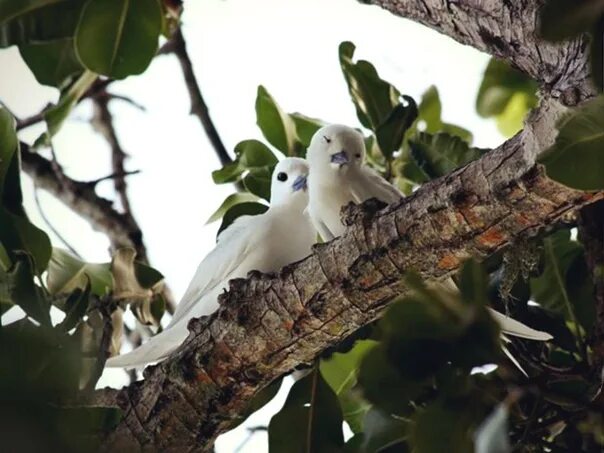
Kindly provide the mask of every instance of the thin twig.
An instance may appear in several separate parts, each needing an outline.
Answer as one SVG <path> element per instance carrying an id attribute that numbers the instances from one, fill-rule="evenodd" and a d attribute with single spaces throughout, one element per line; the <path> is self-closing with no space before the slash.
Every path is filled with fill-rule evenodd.
<path id="1" fill-rule="evenodd" d="M 223 166 L 233 161 L 228 153 L 220 137 L 210 116 L 209 111 L 202 94 L 194 72 L 192 63 L 187 52 L 186 45 L 181 29 L 178 27 L 169 43 L 164 44 L 158 54 L 174 53 L 180 63 L 184 78 L 191 102 L 191 109 L 190 113 L 198 117 L 206 134 L 216 153 Z"/>
<path id="2" fill-rule="evenodd" d="M 36 185 L 34 188 L 34 199 L 39 213 L 42 218 L 46 224 L 49 228 L 66 247 L 78 258 L 82 259 L 82 257 L 77 251 L 60 233 L 54 226 L 49 219 L 42 208 L 41 203 L 39 197 L 39 190 Z"/>
<path id="3" fill-rule="evenodd" d="M 113 173 L 109 175 L 93 180 L 87 181 L 86 183 L 94 187 L 95 186 L 99 184 L 101 182 L 119 177 L 124 177 L 134 175 L 141 173 L 141 171 L 139 170 L 134 170 L 132 171 L 126 171 L 124 172 L 119 174 Z"/>

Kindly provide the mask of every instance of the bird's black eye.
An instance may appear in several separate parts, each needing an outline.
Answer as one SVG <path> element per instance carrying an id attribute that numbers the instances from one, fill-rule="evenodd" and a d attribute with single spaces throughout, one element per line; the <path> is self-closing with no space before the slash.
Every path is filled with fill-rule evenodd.
<path id="1" fill-rule="evenodd" d="M 277 175 L 277 179 L 282 182 L 283 182 L 287 181 L 288 177 L 288 175 L 284 172 L 279 172 Z"/>
<path id="2" fill-rule="evenodd" d="M 354 156 L 358 159 L 361 158 L 361 153 L 358 153 Z"/>
<path id="3" fill-rule="evenodd" d="M 327 144 L 330 144 L 332 140 L 326 136 L 323 136 L 323 137 Z"/>

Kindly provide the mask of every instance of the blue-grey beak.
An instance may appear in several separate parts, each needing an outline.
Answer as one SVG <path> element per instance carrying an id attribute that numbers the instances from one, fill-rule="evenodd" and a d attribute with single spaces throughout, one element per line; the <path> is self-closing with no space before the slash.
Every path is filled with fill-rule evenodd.
<path id="1" fill-rule="evenodd" d="M 349 159 L 348 156 L 345 151 L 342 151 L 331 155 L 331 163 L 334 163 L 339 165 L 340 167 L 349 163 Z"/>
<path id="2" fill-rule="evenodd" d="M 299 175 L 295 180 L 292 186 L 294 191 L 295 192 L 301 190 L 306 190 L 307 188 L 307 177 L 303 175 Z"/>

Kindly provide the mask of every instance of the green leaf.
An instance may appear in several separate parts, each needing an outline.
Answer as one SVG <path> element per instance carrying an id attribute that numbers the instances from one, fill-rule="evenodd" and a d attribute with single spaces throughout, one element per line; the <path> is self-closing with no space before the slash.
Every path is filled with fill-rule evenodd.
<path id="1" fill-rule="evenodd" d="M 357 378 L 362 359 L 366 352 L 378 343 L 373 340 L 358 340 L 352 349 L 344 353 L 335 353 L 329 356 L 329 358 L 321 360 L 320 365 L 321 374 L 339 399 L 343 414 L 344 419 L 355 433 L 362 431 L 362 421 L 365 414 L 370 406 L 355 392 L 354 388 L 357 383 Z"/>
<path id="2" fill-rule="evenodd" d="M 296 112 L 297 113 L 290 113 L 289 115 L 294 122 L 296 128 L 296 132 L 299 139 L 307 149 L 310 144 L 311 140 L 316 131 L 327 124 L 323 121 L 315 118 L 312 118 Z"/>
<path id="3" fill-rule="evenodd" d="M 464 407 L 450 408 L 437 402 L 419 411 L 410 427 L 409 443 L 413 451 L 420 453 L 464 453 L 472 451 L 472 441 L 470 437 L 470 427 L 468 421 L 463 412 Z"/>
<path id="4" fill-rule="evenodd" d="M 559 131 L 554 144 L 540 156 L 539 161 L 546 166 L 547 176 L 570 187 L 583 190 L 595 190 L 604 189 L 604 94 L 583 105 L 561 121 L 558 127 Z"/>
<path id="5" fill-rule="evenodd" d="M 58 103 L 46 111 L 44 117 L 47 127 L 47 132 L 36 140 L 35 147 L 48 144 L 50 143 L 50 139 L 60 130 L 65 120 L 70 115 L 71 111 L 78 101 L 84 94 L 96 79 L 98 75 L 89 71 L 85 71 L 66 91 L 62 93 Z"/>
<path id="6" fill-rule="evenodd" d="M 112 287 L 112 280 L 109 265 L 109 263 L 86 263 L 75 257 L 65 250 L 58 248 L 53 248 L 46 279 L 46 285 L 51 294 L 69 293 L 77 289 L 83 290 L 89 284 L 91 293 L 100 296 L 105 295 Z"/>
<path id="7" fill-rule="evenodd" d="M 83 10 L 75 35 L 75 46 L 77 54 L 82 64 L 90 70 L 114 78 L 119 79 L 144 72 L 155 55 L 161 30 L 162 16 L 161 8 L 157 0 L 88 0 Z"/>
<path id="8" fill-rule="evenodd" d="M 463 300 L 475 305 L 485 307 L 488 302 L 488 288 L 489 280 L 488 275 L 483 265 L 472 259 L 465 261 L 460 272 L 459 283 L 459 289 Z"/>
<path id="9" fill-rule="evenodd" d="M 262 85 L 259 85 L 257 93 L 256 104 L 255 104 L 257 119 L 257 123 L 266 139 L 286 156 L 300 156 L 304 148 L 297 136 L 295 122 L 288 114 L 283 111 L 274 99 Z"/>
<path id="10" fill-rule="evenodd" d="M 0 48 L 12 45 L 20 45 L 32 43 L 41 43 L 47 41 L 72 37 L 76 28 L 80 13 L 85 0 L 25 0 L 21 1 L 7 0 L 0 0 Z"/>
<path id="11" fill-rule="evenodd" d="M 19 50 L 23 59 L 33 73 L 39 83 L 46 85 L 62 88 L 71 77 L 83 71 L 83 67 L 77 59 L 74 49 L 73 39 L 68 38 L 37 44 L 27 44 L 19 46 Z"/>
<path id="12" fill-rule="evenodd" d="M 50 308 L 50 304 L 45 298 L 41 289 L 34 284 L 34 267 L 31 258 L 26 254 L 20 253 L 15 256 L 13 268 L 8 272 L 10 284 L 9 282 L 11 300 L 17 305 L 22 308 L 26 314 L 44 325 L 51 326 L 51 321 L 49 312 Z"/>
<path id="13" fill-rule="evenodd" d="M 471 147 L 459 137 L 443 133 L 432 135 L 424 133 L 420 133 L 414 138 L 409 140 L 409 144 L 412 158 L 417 165 L 424 173 L 427 179 L 433 179 L 447 174 L 459 167 L 478 158 L 488 150 Z"/>
<path id="14" fill-rule="evenodd" d="M 271 453 L 302 453 L 306 452 L 329 453 L 339 450 L 344 445 L 342 430 L 342 415 L 336 396 L 322 377 L 318 369 L 314 369 L 310 374 L 296 382 L 291 389 L 283 407 L 277 414 L 273 416 L 269 424 L 269 449 Z"/>
<path id="15" fill-rule="evenodd" d="M 495 116 L 500 132 L 507 136 L 511 136 L 522 127 L 523 120 L 529 110 L 537 105 L 536 89 L 537 91 L 537 82 L 512 67 L 505 61 L 492 58 L 485 71 L 484 77 L 479 89 L 476 101 L 476 108 L 479 115 L 486 118 Z"/>
<path id="16" fill-rule="evenodd" d="M 235 153 L 239 160 L 239 164 L 245 169 L 254 169 L 258 168 L 271 167 L 271 168 L 277 164 L 278 160 L 274 154 L 266 145 L 259 141 L 251 139 L 240 142 L 235 146 Z"/>
<path id="17" fill-rule="evenodd" d="M 271 187 L 271 177 L 272 171 L 266 168 L 251 169 L 248 174 L 243 179 L 243 183 L 246 189 L 253 194 L 267 201 L 270 201 Z"/>
<path id="18" fill-rule="evenodd" d="M 66 315 L 62 322 L 56 327 L 65 332 L 67 332 L 76 327 L 77 324 L 81 321 L 87 310 L 89 305 L 91 292 L 91 287 L 89 283 L 84 289 L 85 290 L 76 289 L 69 295 L 65 303 L 65 307 Z"/>
<path id="19" fill-rule="evenodd" d="M 75 396 L 79 388 L 79 377 L 81 366 L 81 357 L 77 341 L 73 338 L 44 324 L 37 326 L 25 318 L 14 323 L 1 327 L 0 333 L 0 393 L 5 399 L 9 394 L 12 401 L 56 401 L 64 396 Z M 3 400 L 0 409 L 3 405 Z"/>
<path id="20" fill-rule="evenodd" d="M 373 340 L 358 340 L 352 349 L 345 353 L 334 353 L 327 358 L 320 361 L 320 367 L 321 373 L 325 380 L 338 396 L 351 389 L 356 384 L 358 371 L 362 360 L 369 350 L 373 348 L 378 343 Z"/>
<path id="21" fill-rule="evenodd" d="M 228 209 L 225 213 L 220 227 L 218 231 L 217 236 L 219 236 L 222 231 L 232 224 L 235 219 L 241 216 L 248 215 L 256 215 L 264 213 L 268 210 L 268 206 L 255 202 L 243 202 L 235 205 Z"/>
<path id="22" fill-rule="evenodd" d="M 541 11 L 540 30 L 541 36 L 547 40 L 557 42 L 572 38 L 591 30 L 597 21 L 601 18 L 604 13 L 604 1 L 600 0 L 586 0 L 582 1 L 572 0 L 549 0 Z"/>
<path id="23" fill-rule="evenodd" d="M 251 139 L 239 142 L 235 147 L 236 160 L 213 172 L 212 176 L 215 183 L 220 184 L 239 180 L 246 170 L 265 170 L 270 171 L 277 164 L 278 160 L 272 151 L 266 145 L 259 141 Z"/>
<path id="24" fill-rule="evenodd" d="M 237 204 L 247 202 L 254 202 L 258 200 L 257 196 L 251 193 L 247 192 L 237 192 L 226 197 L 220 206 L 209 218 L 206 223 L 207 224 L 214 222 L 222 218 L 228 209 Z"/>
<path id="25" fill-rule="evenodd" d="M 587 331 L 591 330 L 595 317 L 595 310 L 593 298 L 593 284 L 585 264 L 584 251 L 582 245 L 570 239 L 570 230 L 561 230 L 543 239 L 543 272 L 537 277 L 531 278 L 530 282 L 532 298 L 542 306 L 563 316 L 566 320 L 573 321 L 578 320 Z"/>
<path id="26" fill-rule="evenodd" d="M 27 251 L 33 256 L 37 270 L 40 274 L 46 267 L 50 256 L 50 240 L 46 234 L 29 222 L 22 205 L 22 195 L 20 181 L 20 155 L 14 121 L 11 115 L 4 109 L 0 109 L 0 243 L 2 247 L 2 261 L 6 267 L 16 251 Z"/>
<path id="27" fill-rule="evenodd" d="M 394 152 L 400 148 L 405 135 L 417 118 L 418 112 L 417 107 L 414 101 L 411 97 L 403 95 L 403 100 L 404 98 L 408 105 L 399 104 L 394 107 L 387 118 L 379 125 L 375 131 L 378 144 L 382 152 L 387 159 L 391 158 Z"/>
<path id="28" fill-rule="evenodd" d="M 340 63 L 352 100 L 355 105 L 359 120 L 364 127 L 375 131 L 391 114 L 394 107 L 399 104 L 400 93 L 390 84 L 380 78 L 374 66 L 366 60 L 353 61 L 355 46 L 352 42 L 342 42 L 339 47 L 339 55 Z"/>
<path id="29" fill-rule="evenodd" d="M 14 306 L 10 293 L 10 283 L 9 276 L 5 269 L 0 266 L 0 316 L 4 314 L 6 311 Z"/>
<path id="30" fill-rule="evenodd" d="M 443 132 L 460 137 L 464 141 L 471 143 L 473 138 L 471 132 L 459 126 L 443 122 L 441 118 L 442 108 L 438 90 L 436 86 L 432 85 L 424 92 L 418 110 L 418 121 L 423 121 L 424 127 L 422 131 L 430 134 L 434 134 L 439 132 Z"/>

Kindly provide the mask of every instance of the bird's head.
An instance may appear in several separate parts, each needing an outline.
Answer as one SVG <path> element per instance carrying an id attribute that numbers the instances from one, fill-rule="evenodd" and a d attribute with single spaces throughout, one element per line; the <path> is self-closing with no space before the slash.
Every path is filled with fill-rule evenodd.
<path id="1" fill-rule="evenodd" d="M 356 130 L 347 126 L 335 124 L 323 127 L 314 134 L 307 152 L 307 158 L 311 172 L 320 174 L 331 173 L 346 173 L 352 168 L 360 166 L 364 159 L 365 147 L 363 136 Z"/>
<path id="2" fill-rule="evenodd" d="M 275 167 L 273 172 L 271 186 L 271 205 L 274 205 L 293 201 L 303 203 L 305 207 L 308 200 L 307 187 L 307 180 L 309 169 L 307 162 L 303 158 L 288 157 L 279 162 Z"/>

